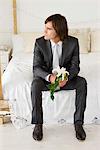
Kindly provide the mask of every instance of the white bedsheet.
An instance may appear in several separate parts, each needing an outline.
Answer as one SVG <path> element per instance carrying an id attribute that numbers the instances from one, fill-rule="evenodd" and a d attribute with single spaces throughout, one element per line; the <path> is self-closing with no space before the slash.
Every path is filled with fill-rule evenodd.
<path id="1" fill-rule="evenodd" d="M 80 75 L 84 76 L 87 80 L 88 86 L 87 101 L 87 105 L 85 115 L 85 122 L 88 123 L 96 122 L 98 123 L 100 122 L 99 118 L 100 120 L 100 93 L 99 95 L 100 91 L 100 53 L 88 53 L 90 54 L 82 55 L 81 56 L 81 63 L 80 67 L 81 67 Z"/>
<path id="2" fill-rule="evenodd" d="M 9 102 L 11 110 L 12 115 L 11 118 L 12 122 L 16 128 L 21 128 L 25 126 L 30 123 L 31 113 L 31 97 L 30 90 L 31 84 L 33 77 L 32 69 L 33 55 L 30 53 L 25 53 L 27 54 L 22 54 L 18 55 L 12 59 L 7 67 L 7 68 L 2 77 L 3 92 L 4 96 L 5 99 L 9 100 Z"/>
<path id="3" fill-rule="evenodd" d="M 33 55 L 30 53 L 26 53 L 28 54 L 19 54 L 21 55 L 15 57 L 12 59 L 7 67 L 6 71 L 4 73 L 2 78 L 3 90 L 4 95 L 5 99 L 9 99 L 10 105 L 11 105 L 12 115 L 12 121 L 15 127 L 20 128 L 21 128 L 31 123 L 31 95 L 30 90 L 31 84 L 33 77 L 32 71 Z M 99 95 L 100 87 L 100 78 L 99 80 L 100 74 L 100 53 L 91 53 L 87 54 L 81 54 L 80 59 L 81 57 L 81 62 L 80 66 L 81 68 L 80 75 L 86 78 L 88 83 L 88 88 L 87 103 L 87 107 L 85 113 L 85 123 L 90 123 L 94 122 L 99 123 L 100 113 L 100 93 Z"/>

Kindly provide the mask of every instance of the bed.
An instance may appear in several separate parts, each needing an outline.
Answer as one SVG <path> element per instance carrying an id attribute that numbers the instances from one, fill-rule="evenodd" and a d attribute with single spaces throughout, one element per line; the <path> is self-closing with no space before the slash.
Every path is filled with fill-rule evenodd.
<path id="1" fill-rule="evenodd" d="M 33 59 L 33 53 L 28 52 L 26 53 L 22 53 L 18 54 L 12 58 L 6 70 L 3 75 L 2 80 L 4 98 L 9 100 L 9 102 L 11 110 L 11 118 L 13 125 L 17 128 L 22 128 L 26 126 L 31 124 L 31 112 L 32 108 L 31 103 L 31 89 L 30 91 L 32 81 L 33 79 L 32 67 Z M 79 75 L 83 76 L 87 79 L 88 85 L 87 103 L 87 107 L 85 113 L 85 123 L 99 123 L 100 121 L 100 98 L 99 100 L 100 94 L 99 95 L 100 85 L 100 53 L 89 53 L 87 54 L 80 54 L 81 63 L 80 65 L 81 69 Z M 73 114 L 75 109 L 74 106 L 75 92 L 76 91 L 72 90 L 71 91 L 67 91 L 67 96 L 68 94 L 67 101 L 67 105 L 69 110 L 66 111 L 64 105 L 65 107 L 65 99 L 62 103 L 61 101 L 61 97 L 59 97 L 59 101 L 57 101 L 57 99 L 56 98 L 54 103 L 49 97 L 49 92 L 43 92 L 43 98 L 46 94 L 46 97 L 44 101 L 43 99 L 44 118 L 44 122 L 47 123 L 73 123 Z M 64 114 L 65 111 L 65 116 L 61 118 L 62 114 Z M 60 111 L 59 116 L 57 113 Z M 61 103 L 62 105 L 64 107 L 61 107 Z"/>
<path id="2" fill-rule="evenodd" d="M 11 118 L 13 125 L 17 128 L 22 128 L 26 126 L 31 124 L 31 112 L 32 108 L 31 103 L 31 89 L 30 91 L 32 81 L 33 79 L 32 67 L 33 61 L 33 55 L 34 43 L 36 38 L 42 35 L 41 32 L 37 33 L 33 32 L 35 33 L 19 33 L 15 35 L 12 36 L 13 49 L 12 58 L 7 67 L 7 68 L 2 77 L 3 94 L 5 99 L 9 99 L 8 100 L 10 106 L 11 114 Z M 85 113 L 85 124 L 91 123 L 95 123 L 99 124 L 100 122 L 100 91 L 100 56 L 100 46 L 99 42 L 100 36 L 100 30 L 98 29 L 92 30 L 88 28 L 83 28 L 85 29 L 70 29 L 69 32 L 70 35 L 75 36 L 79 39 L 80 53 L 80 67 L 81 69 L 79 75 L 85 77 L 88 83 L 87 105 Z M 55 95 L 55 100 L 53 103 L 51 99 L 50 100 L 50 95 L 49 91 L 45 92 L 42 93 L 43 98 L 43 102 L 44 122 L 47 123 L 73 123 L 73 116 L 75 109 L 75 90 L 69 90 L 71 91 L 66 91 L 56 92 Z M 62 99 L 62 95 L 67 98 L 63 98 L 63 102 Z"/>
<path id="3" fill-rule="evenodd" d="M 7 68 L 2 77 L 2 81 L 3 93 L 5 99 L 8 100 L 10 106 L 11 116 L 11 120 L 13 124 L 16 128 L 22 128 L 28 125 L 30 125 L 31 121 L 31 112 L 32 108 L 31 103 L 31 95 L 30 91 L 31 85 L 33 78 L 32 68 L 33 58 L 33 48 L 35 39 L 41 35 L 41 33 L 18 33 L 17 28 L 17 18 L 16 0 L 13 0 L 13 22 L 14 28 L 13 30 L 15 35 L 13 36 L 12 37 L 12 43 L 11 40 L 11 33 L 8 39 L 10 40 L 10 41 L 13 45 L 13 51 L 12 58 L 7 67 Z M 69 29 L 69 34 L 78 38 L 79 39 L 80 49 L 80 56 L 81 62 L 80 67 L 81 69 L 79 75 L 85 77 L 88 83 L 87 105 L 85 113 L 85 124 L 90 123 L 94 123 L 99 124 L 100 122 L 100 87 L 100 40 L 99 42 L 100 36 L 100 29 L 81 28 L 78 28 L 74 29 Z M 55 96 L 55 100 L 53 103 L 50 98 L 49 92 L 43 92 L 42 97 L 43 95 L 43 100 L 44 122 L 47 123 L 73 123 L 73 116 L 75 109 L 75 90 L 71 90 L 73 91 L 62 91 L 58 93 L 56 91 Z M 1 33 L 3 41 L 9 35 L 5 34 L 3 39 L 3 33 L 2 35 Z M 64 98 L 62 102 L 62 95 L 66 95 L 66 99 L 65 100 Z"/>

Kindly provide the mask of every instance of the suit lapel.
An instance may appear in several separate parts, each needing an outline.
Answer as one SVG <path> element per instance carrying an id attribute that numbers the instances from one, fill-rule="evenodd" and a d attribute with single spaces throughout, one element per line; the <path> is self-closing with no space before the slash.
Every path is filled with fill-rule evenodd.
<path id="1" fill-rule="evenodd" d="M 52 62 L 53 58 L 52 50 L 50 40 L 47 40 L 46 43 L 47 51 L 47 55 L 50 65 L 51 66 L 52 66 Z"/>
<path id="2" fill-rule="evenodd" d="M 62 54 L 60 60 L 60 66 L 63 66 L 65 58 L 66 58 L 68 47 L 68 39 L 67 38 L 63 41 L 62 46 Z"/>

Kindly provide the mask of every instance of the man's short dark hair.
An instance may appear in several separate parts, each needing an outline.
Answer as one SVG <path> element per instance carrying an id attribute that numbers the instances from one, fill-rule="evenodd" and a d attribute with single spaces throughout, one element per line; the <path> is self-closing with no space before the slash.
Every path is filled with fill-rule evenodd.
<path id="1" fill-rule="evenodd" d="M 54 29 L 55 29 L 56 32 L 58 36 L 59 36 L 61 41 L 63 41 L 66 37 L 67 39 L 68 33 L 68 27 L 66 18 L 60 14 L 55 14 L 50 16 L 45 20 L 45 24 L 51 21 Z"/>

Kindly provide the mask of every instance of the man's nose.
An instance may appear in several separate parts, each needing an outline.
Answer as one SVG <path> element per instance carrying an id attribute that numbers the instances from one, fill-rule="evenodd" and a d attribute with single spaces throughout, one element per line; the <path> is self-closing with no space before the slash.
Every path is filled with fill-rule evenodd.
<path id="1" fill-rule="evenodd" d="M 44 31 L 45 35 L 47 32 L 47 30 L 45 28 Z"/>

